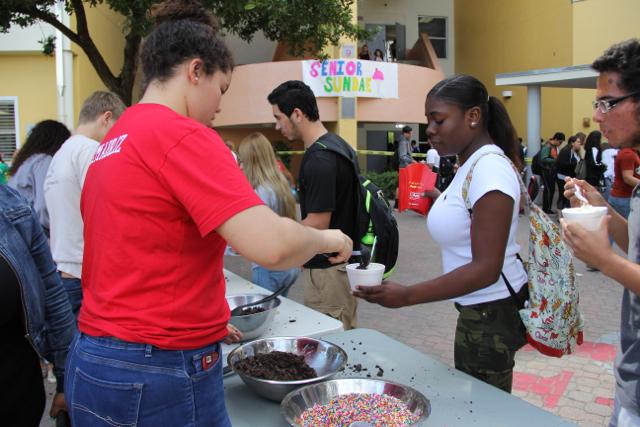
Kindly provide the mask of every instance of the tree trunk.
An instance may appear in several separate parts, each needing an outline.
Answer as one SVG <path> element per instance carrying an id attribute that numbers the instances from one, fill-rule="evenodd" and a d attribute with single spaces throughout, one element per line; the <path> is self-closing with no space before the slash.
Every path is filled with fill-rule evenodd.
<path id="1" fill-rule="evenodd" d="M 141 42 L 141 36 L 129 33 L 126 37 L 126 42 L 124 50 L 124 63 L 118 78 L 119 82 L 119 89 L 118 94 L 122 99 L 124 103 L 128 106 L 132 104 L 133 96 L 133 89 L 135 82 L 136 72 L 138 65 L 138 60 Z"/>

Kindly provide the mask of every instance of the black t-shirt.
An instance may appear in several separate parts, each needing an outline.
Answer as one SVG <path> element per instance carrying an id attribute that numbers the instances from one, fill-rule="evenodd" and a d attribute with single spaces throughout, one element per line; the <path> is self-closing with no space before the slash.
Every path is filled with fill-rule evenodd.
<path id="1" fill-rule="evenodd" d="M 334 152 L 322 148 L 322 141 L 331 140 L 348 146 L 347 142 L 333 133 L 327 133 L 321 137 L 305 152 L 299 174 L 299 190 L 301 214 L 302 220 L 310 213 L 316 213 L 331 212 L 330 229 L 339 229 L 355 242 L 359 240 L 357 234 L 357 183 L 352 164 L 344 157 Z M 331 266 L 326 256 L 317 255 L 304 265 L 305 268 L 327 268 Z"/>

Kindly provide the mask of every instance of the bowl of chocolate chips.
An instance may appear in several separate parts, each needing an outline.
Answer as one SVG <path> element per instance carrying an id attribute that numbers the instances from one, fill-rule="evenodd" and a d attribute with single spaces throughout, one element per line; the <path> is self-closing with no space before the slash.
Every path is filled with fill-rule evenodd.
<path id="1" fill-rule="evenodd" d="M 251 306 L 242 309 L 241 315 L 231 317 L 229 322 L 243 333 L 242 341 L 248 341 L 260 337 L 267 329 L 272 321 L 281 302 L 279 298 L 272 299 L 259 305 Z M 268 295 L 260 294 L 243 294 L 241 295 L 235 295 L 226 297 L 230 310 L 243 305 L 252 303 L 263 299 Z"/>
<path id="2" fill-rule="evenodd" d="M 344 368 L 347 362 L 347 354 L 341 347 L 329 342 L 307 337 L 275 337 L 255 340 L 244 344 L 233 350 L 228 356 L 227 361 L 232 370 L 239 375 L 246 385 L 260 396 L 273 401 L 280 402 L 289 392 L 303 386 L 327 380 Z"/>

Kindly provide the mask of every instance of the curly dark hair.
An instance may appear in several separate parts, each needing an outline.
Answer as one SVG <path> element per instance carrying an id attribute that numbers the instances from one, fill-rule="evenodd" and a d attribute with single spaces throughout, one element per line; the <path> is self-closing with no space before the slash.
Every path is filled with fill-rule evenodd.
<path id="1" fill-rule="evenodd" d="M 591 67 L 598 72 L 615 72 L 620 74 L 621 78 L 620 84 L 622 89 L 629 93 L 637 93 L 633 98 L 636 102 L 640 100 L 640 39 L 634 38 L 615 44 L 610 47 L 599 57 L 592 63 Z"/>
<path id="2" fill-rule="evenodd" d="M 204 71 L 208 76 L 217 71 L 227 72 L 232 70 L 234 65 L 231 52 L 222 40 L 217 37 L 219 26 L 216 18 L 205 9 L 199 0 L 168 0 L 153 8 L 152 13 L 156 22 L 156 27 L 147 37 L 142 48 L 141 59 L 144 78 L 143 88 L 147 86 L 153 80 L 165 81 L 173 76 L 177 66 L 192 58 L 200 58 L 204 64 Z"/>
<path id="3" fill-rule="evenodd" d="M 23 163 L 30 157 L 36 154 L 43 153 L 49 155 L 54 155 L 66 140 L 72 135 L 64 124 L 54 120 L 45 120 L 36 124 L 29 134 L 25 143 L 16 154 L 8 173 L 11 177 L 15 174 Z"/>

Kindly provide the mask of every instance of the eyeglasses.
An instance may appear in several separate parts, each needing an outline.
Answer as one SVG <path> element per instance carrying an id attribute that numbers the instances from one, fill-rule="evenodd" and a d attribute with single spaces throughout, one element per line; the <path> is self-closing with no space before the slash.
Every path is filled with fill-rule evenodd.
<path id="1" fill-rule="evenodd" d="M 635 92 L 619 97 L 607 99 L 604 99 L 592 101 L 592 103 L 594 110 L 597 109 L 602 113 L 605 114 L 609 112 L 620 102 L 626 99 L 640 94 L 640 90 L 639 92 Z"/>

